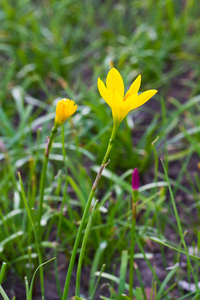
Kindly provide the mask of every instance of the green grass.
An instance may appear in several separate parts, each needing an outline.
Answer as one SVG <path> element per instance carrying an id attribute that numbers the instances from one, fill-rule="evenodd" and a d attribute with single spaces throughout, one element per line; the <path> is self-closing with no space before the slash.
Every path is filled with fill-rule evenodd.
<path id="1" fill-rule="evenodd" d="M 54 122 L 56 101 L 64 96 L 73 99 L 78 105 L 77 112 L 58 131 L 55 137 L 47 168 L 41 231 L 42 239 L 39 243 L 43 263 L 63 252 L 69 262 L 77 232 L 90 190 L 105 152 L 112 129 L 112 120 L 110 108 L 100 97 L 96 83 L 99 76 L 104 82 L 111 65 L 119 69 L 127 89 L 138 74 L 142 75 L 141 91 L 153 88 L 158 90 L 158 94 L 145 105 L 128 115 L 120 126 L 114 146 L 110 156 L 111 161 L 103 173 L 94 198 L 98 201 L 85 242 L 82 263 L 88 270 L 88 292 L 84 291 L 80 280 L 80 298 L 97 297 L 102 282 L 107 282 L 110 298 L 102 294 L 102 299 L 129 299 L 120 294 L 128 294 L 128 273 L 127 256 L 129 252 L 131 228 L 131 176 L 134 168 L 138 168 L 141 182 L 136 229 L 136 256 L 141 255 L 152 275 L 149 286 L 143 282 L 143 270 L 137 269 L 134 276 L 138 282 L 133 291 L 137 300 L 147 299 L 145 287 L 149 287 L 156 295 L 156 299 L 198 299 L 197 292 L 185 291 L 177 284 L 182 280 L 193 283 L 198 282 L 200 236 L 198 227 L 200 212 L 199 200 L 200 184 L 198 164 L 200 151 L 200 110 L 199 31 L 199 1 L 146 0 L 122 1 L 80 1 L 62 0 L 32 1 L 28 0 L 12 1 L 2 1 L 0 7 L 0 176 L 0 262 L 4 263 L 0 272 L 0 294 L 6 299 L 6 280 L 12 272 L 14 278 L 26 276 L 27 299 L 32 299 L 29 287 L 35 271 L 39 265 L 38 251 L 31 219 L 36 225 L 40 195 L 40 180 L 46 142 Z M 159 278 L 154 263 L 149 255 L 152 250 L 150 244 L 162 257 L 164 279 Z M 51 282 L 57 281 L 58 294 L 61 299 L 63 286 L 60 287 L 57 264 L 50 263 L 40 268 L 40 272 L 55 268 L 55 276 Z M 22 198 L 18 172 L 21 174 L 24 190 Z M 178 262 L 180 266 L 170 270 L 165 269 Z M 176 204 L 178 211 L 174 214 L 172 202 Z M 105 281 L 100 280 L 96 286 L 99 274 Z M 192 254 L 188 250 L 193 248 L 197 251 Z M 167 170 L 162 168 L 161 157 Z M 29 210 L 24 205 L 26 197 Z M 172 250 L 173 259 L 168 258 Z M 183 260 L 187 268 L 181 266 Z"/>

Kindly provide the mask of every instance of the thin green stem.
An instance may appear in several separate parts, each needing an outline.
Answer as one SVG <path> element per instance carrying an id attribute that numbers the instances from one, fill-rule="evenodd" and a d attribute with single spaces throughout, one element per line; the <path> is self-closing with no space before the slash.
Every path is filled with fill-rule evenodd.
<path id="1" fill-rule="evenodd" d="M 130 299 L 133 299 L 133 290 L 134 272 L 134 258 L 135 240 L 135 233 L 136 221 L 137 207 L 137 203 L 132 202 L 132 207 L 133 211 L 132 220 L 131 235 L 131 239 L 130 256 L 130 264 L 129 269 L 130 267 L 129 274 L 129 295 Z"/>
<path id="2" fill-rule="evenodd" d="M 65 138 L 64 127 L 62 124 L 61 128 L 62 138 L 62 148 L 63 158 L 64 166 L 66 162 L 66 158 L 65 145 Z"/>
<path id="3" fill-rule="evenodd" d="M 174 197 L 170 183 L 169 178 L 167 174 L 166 168 L 163 161 L 161 160 L 164 170 L 166 178 L 168 185 L 169 190 L 171 198 L 174 211 L 178 227 L 179 232 L 181 239 L 181 241 L 183 245 L 186 255 L 187 259 L 187 263 L 192 273 L 195 282 L 197 293 L 198 291 L 198 296 L 200 295 L 200 291 L 198 285 L 197 277 L 195 276 L 194 272 L 190 259 L 186 243 L 185 242 L 184 235 L 182 230 L 182 226 L 181 225 L 180 220 L 177 209 Z"/>
<path id="4" fill-rule="evenodd" d="M 67 274 L 63 293 L 62 300 L 66 300 L 67 299 L 70 282 L 73 269 L 74 263 L 78 248 L 82 233 L 85 223 L 90 207 L 96 188 L 102 173 L 107 164 L 107 161 L 114 142 L 114 139 L 116 135 L 117 129 L 117 128 L 114 124 L 110 140 L 109 141 L 107 149 L 100 168 L 97 174 L 96 178 L 94 182 L 91 190 L 85 207 L 80 225 L 78 231 L 74 245 L 69 265 Z"/>
<path id="5" fill-rule="evenodd" d="M 97 200 L 93 208 L 88 222 L 86 228 L 84 235 L 81 249 L 79 258 L 77 271 L 76 282 L 76 294 L 74 294 L 78 297 L 80 297 L 80 282 L 81 274 L 82 264 L 85 252 L 86 245 L 90 234 L 92 223 L 92 221 L 95 209 L 97 202 Z"/>
<path id="6" fill-rule="evenodd" d="M 0 286 L 2 283 L 5 272 L 6 268 L 6 263 L 4 262 L 3 261 L 2 266 L 0 272 Z"/>
<path id="7" fill-rule="evenodd" d="M 67 189 L 68 183 L 67 174 L 68 172 L 66 162 L 65 140 L 64 131 L 64 127 L 62 124 L 61 128 L 62 132 L 62 147 L 63 159 L 65 174 L 65 183 L 64 190 L 63 199 L 59 216 L 57 232 L 56 238 L 56 242 L 58 245 L 61 229 L 63 213 L 66 201 L 69 198 L 67 194 Z M 54 266 L 55 266 L 55 270 L 56 284 L 59 296 L 59 299 L 63 298 L 62 297 L 62 293 L 59 279 L 58 272 L 58 268 L 57 259 L 55 259 Z M 69 214 L 71 222 L 72 220 L 72 213 L 70 205 L 69 206 L 67 202 L 67 207 Z M 57 257 L 58 251 L 58 247 L 59 246 L 55 247 L 55 257 Z"/>
<path id="8" fill-rule="evenodd" d="M 95 191 L 93 190 L 91 190 L 84 212 L 82 218 L 78 231 L 74 245 L 70 261 L 67 274 L 66 280 L 63 293 L 62 300 L 67 299 L 68 291 L 70 283 L 71 277 L 75 259 L 77 252 L 79 243 L 82 233 L 87 215 L 93 198 Z"/>
<path id="9" fill-rule="evenodd" d="M 98 287 L 99 282 L 101 278 L 102 273 L 103 273 L 106 266 L 107 265 L 103 264 L 101 269 L 97 280 L 94 286 L 93 291 L 91 295 L 91 296 L 90 300 L 94 300 L 95 295 L 97 287 Z"/>
<path id="10" fill-rule="evenodd" d="M 36 151 L 35 159 L 34 160 L 34 164 L 32 168 L 30 176 L 31 176 L 31 180 L 30 178 L 31 184 L 31 190 L 30 201 L 30 205 L 31 209 L 34 208 L 35 204 L 35 198 L 37 190 L 36 177 L 35 172 L 36 166 L 38 162 L 39 155 L 39 151 Z M 37 134 L 37 146 L 39 150 L 40 140 L 40 135 L 41 129 L 38 129 Z M 32 215 L 34 215 L 33 212 Z M 33 219 L 34 221 L 34 218 Z"/>
<path id="11" fill-rule="evenodd" d="M 106 164 L 108 159 L 108 157 L 109 155 L 115 140 L 115 137 L 117 132 L 118 126 L 117 128 L 114 124 L 110 140 L 109 141 L 108 145 L 104 158 L 102 162 L 102 165 Z"/>
<path id="12" fill-rule="evenodd" d="M 49 153 L 51 148 L 52 142 L 56 132 L 57 132 L 57 129 L 53 127 L 50 138 L 48 138 L 47 144 L 45 152 L 45 157 L 43 166 L 41 179 L 40 184 L 40 200 L 39 204 L 38 219 L 38 229 L 39 235 L 41 231 L 40 228 L 41 224 L 40 224 L 43 211 L 43 207 L 44 191 L 46 179 L 47 164 L 48 164 L 49 157 Z"/>
<path id="13" fill-rule="evenodd" d="M 155 182 L 157 187 L 158 179 L 158 164 L 159 160 L 158 159 L 158 155 L 155 146 L 155 144 L 159 138 L 158 136 L 152 143 L 152 146 L 155 157 Z M 159 239 L 161 239 L 160 228 L 162 228 L 160 222 L 158 215 L 159 215 L 159 210 L 157 201 L 155 201 L 155 216 L 156 224 L 158 231 L 158 235 Z M 165 267 L 167 266 L 166 257 L 165 253 L 164 255 L 164 250 L 162 245 L 160 243 L 160 249 L 162 257 Z M 158 187 L 157 188 L 158 190 Z"/>
<path id="14" fill-rule="evenodd" d="M 32 261 L 32 247 L 30 246 L 28 246 L 28 256 L 29 264 L 30 268 L 28 269 L 28 273 L 29 279 L 31 277 L 32 269 L 33 262 Z M 28 233 L 32 235 L 32 232 L 31 231 Z"/>
<path id="15" fill-rule="evenodd" d="M 26 299 L 28 299 L 29 293 L 29 289 L 28 280 L 26 276 L 24 277 L 26 292 Z"/>
<path id="16" fill-rule="evenodd" d="M 81 274 L 82 264 L 84 256 L 86 246 L 88 238 L 90 233 L 91 225 L 91 216 L 90 218 L 86 228 L 84 236 L 80 253 L 78 264 L 76 280 L 76 290 L 75 295 L 78 297 L 80 297 L 80 284 Z"/>
<path id="17" fill-rule="evenodd" d="M 22 198 L 24 202 L 24 205 L 26 209 L 30 222 L 31 223 L 35 238 L 35 241 L 36 247 L 38 254 L 39 264 L 42 265 L 42 260 L 41 253 L 39 248 L 37 235 L 34 223 L 32 217 L 30 209 L 28 204 L 26 198 L 25 194 L 21 177 L 20 173 L 18 173 L 20 183 Z M 40 277 L 41 289 L 42 295 L 44 298 L 44 279 L 43 268 L 40 268 Z"/>
<path id="18" fill-rule="evenodd" d="M 32 296 L 33 290 L 34 281 L 36 274 L 39 269 L 43 268 L 44 265 L 50 262 L 56 258 L 54 257 L 49 260 L 39 265 L 35 271 L 32 278 L 30 286 L 29 293 L 27 300 L 32 300 Z M 42 296 L 42 300 L 44 300 L 44 296 Z"/>
<path id="19" fill-rule="evenodd" d="M 8 296 L 7 295 L 1 285 L 0 286 L 0 293 L 2 296 L 4 300 L 9 300 Z"/>
<path id="20" fill-rule="evenodd" d="M 38 227 L 40 230 L 41 215 L 42 217 L 43 207 L 44 190 L 45 187 L 46 175 L 48 161 L 48 157 L 46 156 L 45 155 L 44 162 L 42 172 L 41 178 L 40 181 L 40 200 L 39 204 L 38 219 Z"/>
<path id="21" fill-rule="evenodd" d="M 63 158 L 65 174 L 65 183 L 64 196 L 61 209 L 60 215 L 60 219 L 59 222 L 61 227 L 61 225 L 63 212 L 65 203 L 67 204 L 67 209 L 70 219 L 70 220 L 73 225 L 73 214 L 69 199 L 69 195 L 67 194 L 68 180 L 68 165 L 66 161 L 65 141 L 64 128 L 63 124 L 61 127 L 62 131 L 62 148 Z"/>

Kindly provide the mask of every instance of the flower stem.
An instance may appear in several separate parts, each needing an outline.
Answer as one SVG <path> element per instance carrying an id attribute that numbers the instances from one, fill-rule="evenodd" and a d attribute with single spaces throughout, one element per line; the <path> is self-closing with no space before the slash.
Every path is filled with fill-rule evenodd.
<path id="1" fill-rule="evenodd" d="M 90 234 L 92 223 L 94 213 L 96 206 L 98 200 L 97 200 L 93 208 L 87 224 L 83 239 L 82 245 L 79 258 L 77 271 L 76 282 L 76 294 L 75 292 L 76 297 L 80 297 L 80 284 L 81 274 L 82 264 L 85 252 L 87 242 Z"/>
<path id="2" fill-rule="evenodd" d="M 133 290 L 134 272 L 134 258 L 135 240 L 135 230 L 136 224 L 137 206 L 137 202 L 132 201 L 132 220 L 131 235 L 131 239 L 130 256 L 130 264 L 129 269 L 130 267 L 129 274 L 129 298 L 132 299 L 133 299 Z"/>
<path id="3" fill-rule="evenodd" d="M 67 194 L 68 180 L 67 176 L 68 170 L 66 160 L 65 141 L 64 128 L 63 124 L 61 127 L 62 133 L 62 149 L 63 157 L 64 169 L 65 175 L 64 173 L 65 181 L 63 198 L 60 211 L 57 229 L 56 240 L 57 246 L 59 243 L 59 237 L 60 237 L 62 221 L 65 204 L 67 204 L 67 208 L 69 215 L 71 223 L 72 221 L 72 214 L 71 207 L 69 204 L 69 197 Z M 62 292 L 59 279 L 58 272 L 58 265 L 57 260 L 56 258 L 54 262 L 55 271 L 55 275 L 57 290 L 59 295 L 59 299 L 61 299 L 62 295 Z M 57 259 L 58 252 L 58 245 L 55 249 L 54 255 Z"/>
<path id="4" fill-rule="evenodd" d="M 46 176 L 47 166 L 49 158 L 49 154 L 51 147 L 53 139 L 57 130 L 54 126 L 52 129 L 50 139 L 48 136 L 47 143 L 47 144 L 45 152 L 45 157 L 43 166 L 41 179 L 40 184 L 40 200 L 39 204 L 38 221 L 38 233 L 40 233 L 40 228 L 41 224 L 40 224 L 43 211 L 43 207 L 44 193 L 45 184 L 46 180 Z"/>
<path id="5" fill-rule="evenodd" d="M 108 145 L 104 158 L 102 162 L 102 165 L 106 164 L 109 155 L 115 140 L 115 138 L 117 131 L 118 127 L 114 125 L 113 128 L 110 140 L 109 141 Z"/>
<path id="6" fill-rule="evenodd" d="M 73 269 L 74 263 L 78 248 L 83 229 L 84 229 L 85 222 L 88 215 L 88 214 L 93 197 L 95 193 L 96 188 L 102 173 L 104 169 L 108 163 L 107 161 L 114 142 L 114 139 L 116 135 L 117 131 L 117 128 L 114 124 L 110 140 L 109 141 L 107 149 L 101 165 L 96 177 L 91 190 L 85 207 L 80 225 L 78 231 L 74 245 L 69 265 L 66 279 L 63 293 L 62 300 L 66 300 L 67 299 L 70 282 Z"/>

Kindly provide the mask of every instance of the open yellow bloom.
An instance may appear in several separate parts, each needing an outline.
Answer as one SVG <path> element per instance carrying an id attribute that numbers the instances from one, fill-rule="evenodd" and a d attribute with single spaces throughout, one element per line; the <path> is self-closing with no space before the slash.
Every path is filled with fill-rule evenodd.
<path id="1" fill-rule="evenodd" d="M 138 94 L 139 89 L 141 84 L 141 75 L 138 76 L 124 96 L 124 85 L 123 80 L 119 72 L 113 67 L 109 72 L 107 76 L 106 82 L 106 86 L 100 78 L 98 78 L 98 88 L 100 93 L 102 97 L 112 109 L 112 113 L 115 125 L 119 126 L 122 121 L 129 112 L 130 111 L 139 107 L 149 100 L 153 96 L 157 93 L 157 90 L 150 90 L 146 91 L 139 95 Z"/>
<path id="2" fill-rule="evenodd" d="M 65 98 L 59 101 L 58 102 L 56 108 L 55 125 L 55 127 L 57 127 L 63 124 L 66 120 L 69 117 L 73 114 L 74 114 L 77 109 L 77 106 L 73 100 L 70 100 Z"/>

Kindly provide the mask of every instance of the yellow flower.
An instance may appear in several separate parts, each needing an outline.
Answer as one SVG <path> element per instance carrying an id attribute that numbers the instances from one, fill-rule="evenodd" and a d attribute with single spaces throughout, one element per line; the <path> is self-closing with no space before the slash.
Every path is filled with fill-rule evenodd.
<path id="1" fill-rule="evenodd" d="M 73 100 L 70 100 L 65 98 L 59 101 L 58 102 L 56 108 L 55 125 L 55 127 L 57 127 L 63 124 L 66 120 L 69 117 L 73 114 L 74 114 L 77 109 L 77 106 Z"/>
<path id="2" fill-rule="evenodd" d="M 146 91 L 139 95 L 138 94 L 141 82 L 141 76 L 140 74 L 132 84 L 127 92 L 124 97 L 124 85 L 123 80 L 119 72 L 113 67 L 109 72 L 107 76 L 106 82 L 106 86 L 100 78 L 98 78 L 98 88 L 100 93 L 102 97 L 112 109 L 112 113 L 115 125 L 118 126 L 129 112 L 130 111 L 139 107 L 146 102 L 157 93 L 157 90 L 150 90 Z"/>

